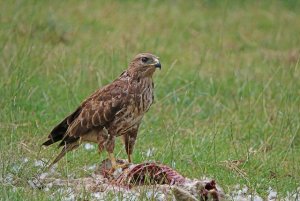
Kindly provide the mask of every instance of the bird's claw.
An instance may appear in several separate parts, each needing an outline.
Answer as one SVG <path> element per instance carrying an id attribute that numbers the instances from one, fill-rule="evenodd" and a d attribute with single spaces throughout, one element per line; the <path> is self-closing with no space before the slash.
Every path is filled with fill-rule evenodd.
<path id="1" fill-rule="evenodd" d="M 124 163 L 116 164 L 116 165 L 111 168 L 116 170 L 117 169 L 122 169 L 126 168 L 131 164 L 127 162 Z"/>
<path id="2" fill-rule="evenodd" d="M 110 174 L 112 174 L 116 171 L 120 169 L 121 170 L 123 170 L 129 167 L 130 163 L 126 162 L 124 163 L 122 163 L 113 165 L 109 171 Z"/>

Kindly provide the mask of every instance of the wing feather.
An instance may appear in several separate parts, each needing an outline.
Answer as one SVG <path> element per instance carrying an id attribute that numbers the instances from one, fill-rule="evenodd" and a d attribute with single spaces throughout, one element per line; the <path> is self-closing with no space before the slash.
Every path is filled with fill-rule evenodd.
<path id="1" fill-rule="evenodd" d="M 109 125 L 113 121 L 115 117 L 116 113 L 122 109 L 126 103 L 127 99 L 127 95 L 126 95 L 124 83 L 119 82 L 109 85 L 101 90 L 100 90 L 95 93 L 88 99 L 82 104 L 82 108 L 80 113 L 76 119 L 70 124 L 66 133 L 66 136 L 79 137 L 85 134 L 89 131 L 96 128 L 102 128 Z"/>
<path id="2" fill-rule="evenodd" d="M 94 93 L 79 106 L 72 114 L 67 117 L 51 131 L 46 142 L 43 143 L 43 145 L 48 146 L 56 142 L 61 141 L 59 147 L 67 144 L 73 143 L 79 139 L 83 135 L 94 129 L 100 129 L 109 125 L 114 119 L 117 113 L 123 108 L 127 101 L 128 83 L 121 79 L 117 79 L 112 83 L 98 90 Z"/>

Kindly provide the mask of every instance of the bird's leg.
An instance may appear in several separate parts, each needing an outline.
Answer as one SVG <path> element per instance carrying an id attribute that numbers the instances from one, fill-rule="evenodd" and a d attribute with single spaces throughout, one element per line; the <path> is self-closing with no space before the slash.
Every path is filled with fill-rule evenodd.
<path id="1" fill-rule="evenodd" d="M 99 132 L 97 136 L 98 150 L 98 151 L 100 155 L 105 148 L 106 148 L 106 144 L 110 135 L 109 135 L 107 130 L 104 126 L 103 129 Z"/>
<path id="2" fill-rule="evenodd" d="M 128 154 L 128 162 L 131 163 L 132 161 L 132 154 Z"/>
<path id="3" fill-rule="evenodd" d="M 118 169 L 117 168 L 117 163 L 115 157 L 113 153 L 108 153 L 109 158 L 111 162 L 112 170 Z"/>
<path id="4" fill-rule="evenodd" d="M 103 137 L 105 136 L 100 135 L 97 137 L 98 145 L 98 150 L 99 154 L 101 154 L 105 147 L 105 143 L 107 139 L 108 138 Z"/>
<path id="5" fill-rule="evenodd" d="M 114 153 L 112 153 L 108 152 L 108 155 L 111 162 L 111 172 L 112 172 L 117 169 L 122 168 L 122 169 L 128 167 L 128 163 L 126 163 L 118 164 L 114 155 Z"/>
<path id="6" fill-rule="evenodd" d="M 115 143 L 114 141 L 114 137 L 111 138 L 110 136 L 105 143 L 105 147 L 108 153 L 109 160 L 111 161 L 111 172 L 112 172 L 117 169 L 118 169 L 117 163 L 113 152 Z"/>
<path id="7" fill-rule="evenodd" d="M 132 163 L 132 154 L 134 147 L 135 142 L 137 135 L 137 133 L 138 125 L 135 127 L 134 127 L 125 134 L 122 136 L 125 147 L 126 152 L 128 157 L 128 163 Z"/>
<path id="8" fill-rule="evenodd" d="M 127 164 L 118 164 L 113 152 L 114 150 L 115 143 L 115 139 L 114 135 L 110 134 L 108 134 L 108 137 L 104 144 L 105 147 L 108 153 L 108 156 L 111 162 L 111 172 L 112 172 L 117 169 L 120 168 L 128 167 L 127 166 Z"/>

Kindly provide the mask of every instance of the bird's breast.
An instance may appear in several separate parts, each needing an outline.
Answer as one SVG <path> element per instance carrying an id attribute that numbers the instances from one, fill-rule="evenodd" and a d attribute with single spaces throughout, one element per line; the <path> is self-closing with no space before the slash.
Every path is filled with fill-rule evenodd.
<path id="1" fill-rule="evenodd" d="M 115 117 L 115 121 L 113 125 L 117 125 L 115 129 L 117 134 L 121 135 L 130 129 L 135 125 L 140 123 L 144 115 L 149 109 L 153 101 L 153 87 L 152 80 L 143 80 L 145 81 L 140 80 L 142 81 L 136 83 L 131 87 L 135 87 L 131 90 L 134 92 L 129 95 L 128 101 L 121 110 L 117 113 Z"/>
<path id="2" fill-rule="evenodd" d="M 154 97 L 153 94 L 153 87 L 152 80 L 148 80 L 144 79 L 146 80 L 142 80 L 140 84 L 136 87 L 139 89 L 135 90 L 138 92 L 135 95 L 135 105 L 138 112 L 143 114 L 148 111 L 153 102 Z"/>

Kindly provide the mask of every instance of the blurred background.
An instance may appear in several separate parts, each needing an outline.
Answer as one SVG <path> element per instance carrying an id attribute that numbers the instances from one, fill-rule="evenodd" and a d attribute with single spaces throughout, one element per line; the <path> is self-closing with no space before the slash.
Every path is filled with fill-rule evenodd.
<path id="1" fill-rule="evenodd" d="M 47 199 L 51 192 L 38 191 L 31 189 L 27 182 L 37 171 L 33 161 L 42 159 L 51 160 L 58 151 L 55 147 L 44 150 L 40 150 L 40 145 L 46 138 L 51 128 L 79 105 L 82 100 L 98 88 L 110 82 L 120 75 L 134 55 L 140 52 L 150 52 L 160 57 L 163 70 L 155 72 L 155 103 L 145 117 L 139 135 L 134 154 L 134 161 L 156 160 L 171 166 L 187 177 L 196 178 L 207 176 L 215 179 L 228 194 L 237 184 L 248 187 L 250 193 L 257 192 L 262 198 L 267 198 L 269 189 L 276 189 L 279 198 L 295 193 L 300 185 L 300 136 L 299 131 L 300 123 L 300 71 L 299 67 L 300 49 L 300 2 L 296 0 L 236 1 L 217 1 L 211 0 L 191 1 L 56 1 L 18 0 L 20 1 L 0 1 L 0 152 L 2 183 L 0 189 L 1 197 L 5 199 Z M 71 153 L 59 165 L 59 171 L 66 175 L 71 174 L 84 175 L 83 166 L 95 164 L 100 161 L 96 146 L 91 152 L 83 147 Z M 126 156 L 119 141 L 115 151 L 121 159 Z M 12 185 L 7 185 L 4 180 L 9 173 L 17 182 Z M 32 162 L 21 165 L 20 161 L 25 158 Z M 107 158 L 102 154 L 101 159 Z"/>

